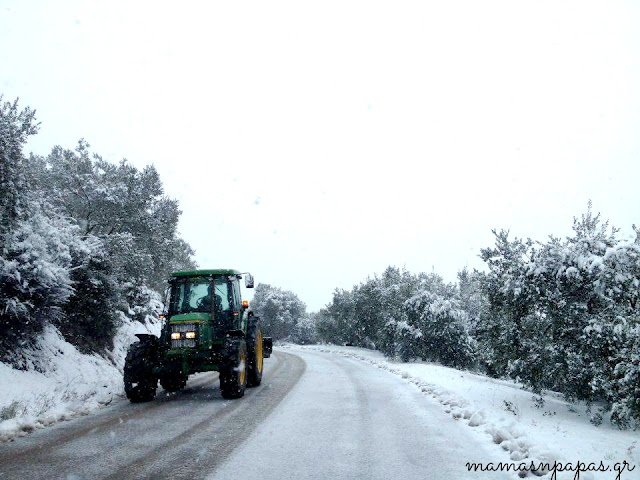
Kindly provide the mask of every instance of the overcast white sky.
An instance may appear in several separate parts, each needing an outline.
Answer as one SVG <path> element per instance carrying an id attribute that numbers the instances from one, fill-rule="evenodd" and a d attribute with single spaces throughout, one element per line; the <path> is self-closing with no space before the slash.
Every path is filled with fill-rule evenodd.
<path id="1" fill-rule="evenodd" d="M 0 92 L 36 109 L 42 126 L 27 150 L 46 155 L 55 144 L 72 149 L 83 136 L 95 152 L 114 162 L 125 158 L 138 167 L 153 163 L 159 170 L 168 195 L 178 199 L 184 212 L 180 227 L 183 237 L 197 250 L 196 259 L 202 267 L 230 267 L 252 272 L 257 280 L 295 291 L 312 311 L 330 302 L 333 288 L 348 288 L 391 264 L 416 272 L 434 270 L 452 282 L 461 267 L 482 268 L 479 249 L 493 244 L 491 228 L 508 228 L 517 236 L 544 240 L 548 234 L 569 235 L 573 217 L 583 213 L 590 198 L 598 211 L 629 235 L 640 205 L 640 2 L 423 1 L 189 1 L 0 1 Z"/>

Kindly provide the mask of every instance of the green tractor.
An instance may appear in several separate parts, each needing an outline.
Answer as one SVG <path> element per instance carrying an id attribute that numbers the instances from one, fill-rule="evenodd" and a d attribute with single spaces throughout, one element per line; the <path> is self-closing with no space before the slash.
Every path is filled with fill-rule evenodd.
<path id="1" fill-rule="evenodd" d="M 164 323 L 160 338 L 149 334 L 137 334 L 140 341 L 132 344 L 127 353 L 124 369 L 124 385 L 127 398 L 132 402 L 150 401 L 155 397 L 158 381 L 167 392 L 175 392 L 184 388 L 189 375 L 198 372 L 219 371 L 221 395 L 227 399 L 243 397 L 246 387 L 260 386 L 263 370 L 263 358 L 268 358 L 272 351 L 272 339 L 262 336 L 258 320 L 248 308 L 248 303 L 241 298 L 240 281 L 243 275 L 239 271 L 227 269 L 174 272 L 169 280 L 168 309 L 165 304 Z M 250 274 L 244 274 L 246 288 L 253 288 L 254 280 Z"/>

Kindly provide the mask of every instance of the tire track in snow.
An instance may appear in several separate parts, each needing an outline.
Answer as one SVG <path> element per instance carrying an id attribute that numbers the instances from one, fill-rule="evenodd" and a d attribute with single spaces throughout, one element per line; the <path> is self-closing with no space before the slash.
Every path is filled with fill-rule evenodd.
<path id="1" fill-rule="evenodd" d="M 355 374 L 353 370 L 345 367 L 345 363 L 336 358 L 327 355 L 324 359 L 329 361 L 339 369 L 349 378 L 350 384 L 353 388 L 358 408 L 357 413 L 360 419 L 359 426 L 361 434 L 355 437 L 358 444 L 358 450 L 360 453 L 357 460 L 359 465 L 359 470 L 365 478 L 373 478 L 372 465 L 373 463 L 369 449 L 367 447 L 367 442 L 374 436 L 374 430 L 371 425 L 373 421 L 367 391 L 367 387 L 359 376 Z"/>
<path id="2" fill-rule="evenodd" d="M 106 478 L 111 479 L 165 478 L 180 479 L 204 478 L 228 457 L 230 453 L 248 437 L 259 424 L 261 419 L 266 418 L 296 384 L 304 372 L 306 365 L 300 357 L 285 353 L 273 352 L 279 361 L 274 371 L 264 378 L 261 387 L 246 390 L 245 399 L 226 401 L 226 405 L 209 418 L 192 426 L 188 430 L 153 450 L 154 457 L 138 459 L 121 468 Z M 184 458 L 197 460 L 184 462 Z"/>
<path id="3" fill-rule="evenodd" d="M 39 432 L 42 436 L 35 435 L 24 440 L 13 441 L 16 448 L 0 449 L 0 465 L 7 464 L 10 460 L 15 461 L 40 451 L 53 441 L 47 436 L 54 435 L 56 446 L 85 436 L 90 433 L 117 425 L 133 417 L 141 415 L 150 410 L 160 408 L 168 402 L 173 400 L 174 394 L 166 394 L 152 402 L 133 405 L 126 399 L 115 405 L 111 409 L 99 411 L 96 415 L 91 415 L 70 419 L 68 423 L 56 425 L 45 432 Z M 191 389 L 198 388 L 215 381 L 218 376 L 217 372 L 204 374 L 190 381 L 187 388 Z M 107 418 L 100 418 L 106 415 Z M 51 433 L 60 430 L 58 433 Z"/>

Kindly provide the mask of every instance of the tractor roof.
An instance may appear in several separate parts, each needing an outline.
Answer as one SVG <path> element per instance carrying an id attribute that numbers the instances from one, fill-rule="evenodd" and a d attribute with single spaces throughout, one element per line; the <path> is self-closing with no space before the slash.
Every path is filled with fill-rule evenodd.
<path id="1" fill-rule="evenodd" d="M 195 277 L 200 276 L 223 275 L 241 275 L 240 271 L 233 269 L 205 269 L 201 270 L 181 271 L 171 273 L 171 277 Z"/>

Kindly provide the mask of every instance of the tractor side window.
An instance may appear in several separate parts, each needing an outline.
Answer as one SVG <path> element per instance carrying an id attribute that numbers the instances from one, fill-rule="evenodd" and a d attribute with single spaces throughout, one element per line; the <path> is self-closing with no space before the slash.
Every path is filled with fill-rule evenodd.
<path id="1" fill-rule="evenodd" d="M 232 303 L 230 303 L 230 298 L 231 294 L 229 284 L 225 278 L 216 278 L 215 283 L 216 307 L 220 306 L 220 310 L 225 311 L 231 310 Z"/>
<path id="2" fill-rule="evenodd" d="M 240 309 L 242 302 L 238 279 L 233 281 L 232 282 L 233 286 L 234 300 L 234 310 L 240 310 Z"/>
<path id="3" fill-rule="evenodd" d="M 171 290 L 171 294 L 170 309 L 171 312 L 179 313 L 181 310 L 181 304 L 184 299 L 184 295 L 185 285 L 183 284 L 174 284 Z"/>
<path id="4" fill-rule="evenodd" d="M 167 287 L 164 293 L 164 295 L 163 312 L 166 313 L 168 308 L 170 308 L 171 302 L 171 288 Z"/>

